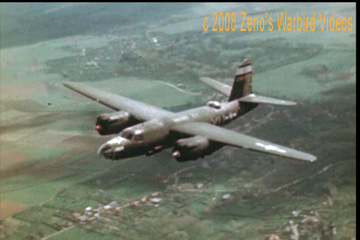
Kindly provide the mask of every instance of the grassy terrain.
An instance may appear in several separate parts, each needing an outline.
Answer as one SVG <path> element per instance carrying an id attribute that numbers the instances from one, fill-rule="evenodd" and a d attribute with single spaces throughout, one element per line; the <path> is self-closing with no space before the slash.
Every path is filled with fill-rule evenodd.
<path id="1" fill-rule="evenodd" d="M 71 3 L 29 3 L 25 4 L 17 3 L 3 3 L 0 8 L 1 18 L 1 48 L 25 45 L 41 41 L 82 34 L 93 33 L 106 33 L 115 27 L 123 27 L 129 24 L 140 23 L 147 21 L 148 17 L 156 13 L 159 20 L 169 15 L 167 11 L 158 12 L 159 8 L 169 9 L 169 11 L 185 9 L 190 6 L 182 4 L 165 4 L 161 5 L 157 3 L 125 4 L 121 3 L 103 4 Z M 146 14 L 141 13 L 145 10 Z"/>

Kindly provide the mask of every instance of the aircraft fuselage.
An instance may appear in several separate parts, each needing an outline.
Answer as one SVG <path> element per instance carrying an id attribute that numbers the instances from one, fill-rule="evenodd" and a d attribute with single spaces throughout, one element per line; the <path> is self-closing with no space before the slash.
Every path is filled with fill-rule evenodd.
<path id="1" fill-rule="evenodd" d="M 172 156 L 179 162 L 194 160 L 210 154 L 225 145 L 247 149 L 299 160 L 316 161 L 316 156 L 310 154 L 239 133 L 221 127 L 255 108 L 259 103 L 290 106 L 297 104 L 293 102 L 254 94 L 252 90 L 252 64 L 250 60 L 244 59 L 236 70 L 232 86 L 206 77 L 199 79 L 227 97 L 228 102 L 222 103 L 211 101 L 205 106 L 187 110 L 177 113 L 101 90 L 79 83 L 66 82 L 64 85 L 75 91 L 116 111 L 110 114 L 102 114 L 97 117 L 95 129 L 102 135 L 120 134 L 99 147 L 98 154 L 110 159 L 122 159 L 146 154 L 151 155 L 161 151 L 166 148 L 173 146 Z"/>
<path id="2" fill-rule="evenodd" d="M 224 125 L 234 120 L 253 109 L 259 104 L 254 103 L 252 104 L 242 104 L 235 100 L 236 101 L 227 102 L 219 104 L 218 102 L 211 102 L 206 106 L 195 108 L 172 114 L 170 116 L 157 119 L 153 119 L 127 128 L 121 131 L 119 135 L 105 143 L 99 148 L 98 153 L 107 158 L 115 160 L 142 155 L 151 155 L 169 147 L 173 146 L 176 141 L 182 138 L 191 137 L 184 134 L 181 134 L 170 131 L 171 127 L 176 124 L 188 122 L 205 122 L 220 126 Z M 217 149 L 223 145 L 216 144 L 213 146 Z M 209 148 L 210 151 L 215 148 Z"/>

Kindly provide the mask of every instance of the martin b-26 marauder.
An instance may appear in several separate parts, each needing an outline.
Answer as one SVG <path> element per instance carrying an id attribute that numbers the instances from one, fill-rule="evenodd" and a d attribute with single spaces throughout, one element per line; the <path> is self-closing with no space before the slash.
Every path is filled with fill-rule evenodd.
<path id="1" fill-rule="evenodd" d="M 63 85 L 116 111 L 109 114 L 102 114 L 97 117 L 95 129 L 102 135 L 119 134 L 105 143 L 98 149 L 98 154 L 109 159 L 117 160 L 146 154 L 148 156 L 159 152 L 173 145 L 173 156 L 178 161 L 182 162 L 196 159 L 211 154 L 225 145 L 233 146 L 295 159 L 309 161 L 316 161 L 316 156 L 262 140 L 220 127 L 257 107 L 259 103 L 283 105 L 293 105 L 297 103 L 252 94 L 252 66 L 250 61 L 245 59 L 237 69 L 232 87 L 209 78 L 201 78 L 201 80 L 228 97 L 228 102 L 211 101 L 205 106 L 178 112 L 173 112 L 90 87 L 80 83 L 68 82 Z"/>

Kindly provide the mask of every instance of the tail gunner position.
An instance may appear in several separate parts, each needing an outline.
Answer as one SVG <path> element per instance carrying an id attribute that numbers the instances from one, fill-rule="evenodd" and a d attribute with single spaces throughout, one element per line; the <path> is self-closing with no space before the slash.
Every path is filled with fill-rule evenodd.
<path id="1" fill-rule="evenodd" d="M 117 136 L 102 145 L 98 150 L 98 154 L 106 158 L 116 160 L 142 155 L 151 155 L 161 151 L 166 148 L 173 147 L 173 155 L 177 161 L 187 161 L 196 159 L 212 153 L 225 145 L 229 145 L 300 160 L 315 161 L 316 156 L 252 137 L 220 127 L 257 107 L 259 103 L 282 105 L 293 105 L 297 103 L 252 94 L 252 66 L 250 60 L 244 60 L 237 70 L 232 87 L 209 78 L 201 78 L 201 80 L 228 97 L 228 102 L 211 101 L 205 106 L 191 109 L 176 113 L 120 96 L 78 83 L 68 82 L 63 85 L 116 111 L 112 113 L 98 116 L 95 129 L 102 135 L 117 134 Z"/>

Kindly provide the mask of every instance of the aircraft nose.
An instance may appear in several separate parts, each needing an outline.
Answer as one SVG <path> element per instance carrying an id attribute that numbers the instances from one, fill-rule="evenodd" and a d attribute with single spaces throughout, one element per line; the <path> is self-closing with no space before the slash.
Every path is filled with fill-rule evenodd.
<path id="1" fill-rule="evenodd" d="M 123 155 L 125 150 L 125 146 L 127 143 L 123 138 L 119 137 L 115 137 L 102 145 L 100 147 L 98 150 L 98 155 L 110 159 L 119 159 Z"/>
<path id="2" fill-rule="evenodd" d="M 97 152 L 99 156 L 103 156 L 103 157 L 112 159 L 113 158 L 115 153 L 113 148 L 111 144 L 107 143 L 106 143 L 101 146 L 100 147 Z"/>

